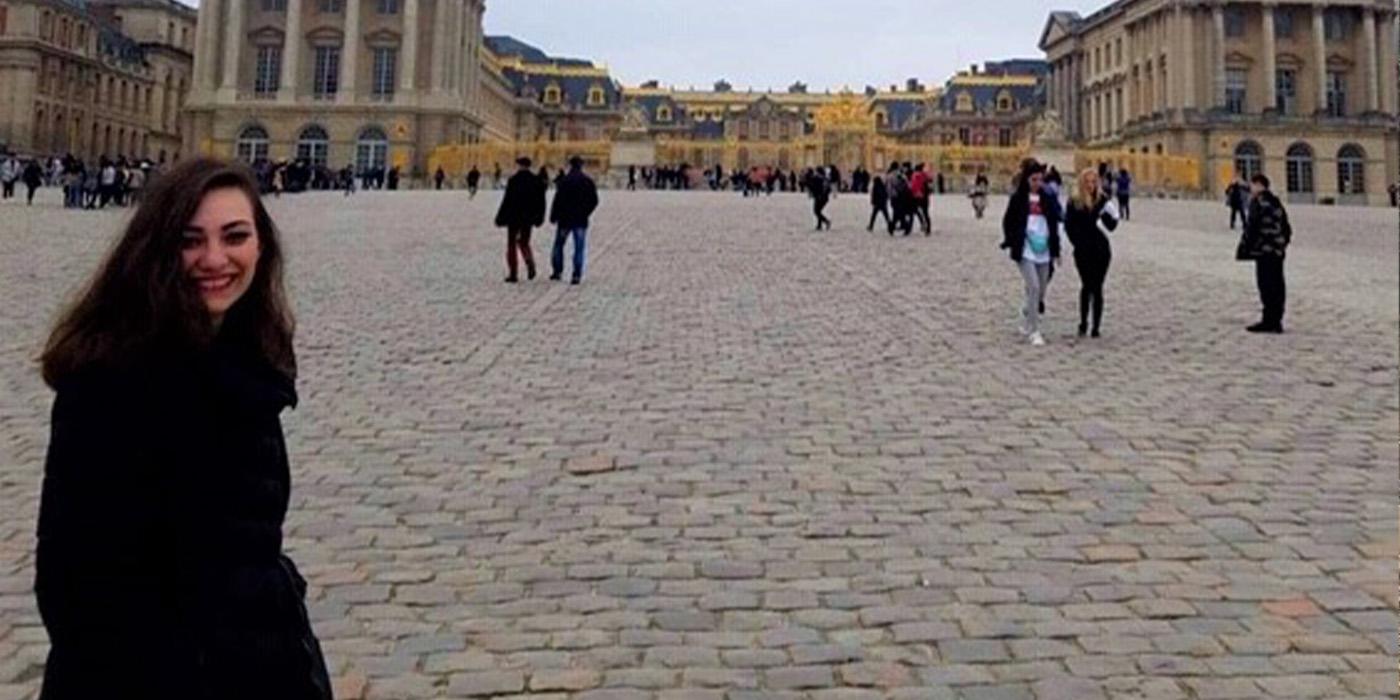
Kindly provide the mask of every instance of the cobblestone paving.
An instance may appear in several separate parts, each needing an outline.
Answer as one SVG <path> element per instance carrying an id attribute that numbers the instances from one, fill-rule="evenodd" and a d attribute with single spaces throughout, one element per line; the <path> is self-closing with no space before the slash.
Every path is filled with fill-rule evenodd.
<path id="1" fill-rule="evenodd" d="M 344 698 L 572 696 L 585 700 L 688 699 L 1396 697 L 1397 302 L 1396 212 L 1296 207 L 1287 336 L 1260 338 L 1241 331 L 1258 313 L 1251 268 L 1237 263 L 1219 204 L 1142 202 L 1117 239 L 1103 340 L 1074 339 L 1077 278 L 1065 267 L 1050 286 L 1047 348 L 1026 347 L 1013 329 L 1020 277 L 997 249 L 996 220 L 973 221 L 962 198 L 935 201 L 936 235 L 895 239 L 865 232 L 861 198 L 836 199 L 834 232 L 811 233 L 805 200 L 688 193 L 608 193 L 592 234 L 593 264 L 583 286 L 502 283 L 504 235 L 488 226 L 496 194 L 367 193 L 284 198 L 271 206 L 287 237 L 300 329 L 302 407 L 285 418 L 296 474 L 287 545 L 311 581 L 311 611 Z M 35 516 L 50 400 L 30 362 L 57 305 L 100 256 L 122 214 L 63 213 L 50 193 L 41 206 L 0 205 L 0 699 L 34 697 L 46 645 L 30 591 Z"/>

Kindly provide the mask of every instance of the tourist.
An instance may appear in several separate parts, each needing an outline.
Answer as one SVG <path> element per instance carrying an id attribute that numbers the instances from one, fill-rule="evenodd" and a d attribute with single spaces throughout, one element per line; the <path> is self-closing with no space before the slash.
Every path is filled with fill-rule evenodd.
<path id="1" fill-rule="evenodd" d="M 84 205 L 85 209 L 92 210 L 97 208 L 100 194 L 100 173 L 101 167 L 94 167 L 89 169 L 85 172 L 82 186 L 85 203 Z"/>
<path id="2" fill-rule="evenodd" d="M 537 176 L 543 188 L 547 190 L 551 182 L 549 171 L 547 166 L 542 165 L 539 170 Z"/>
<path id="3" fill-rule="evenodd" d="M 1246 208 L 1249 202 L 1249 185 L 1244 182 L 1242 177 L 1238 177 L 1226 188 L 1226 204 L 1230 211 L 1230 229 L 1234 230 L 1236 218 L 1240 219 L 1242 225 L 1247 225 L 1247 217 Z"/>
<path id="4" fill-rule="evenodd" d="M 1079 176 L 1064 217 L 1064 229 L 1073 248 L 1073 257 L 1081 282 L 1079 302 L 1080 318 L 1077 335 L 1083 337 L 1088 333 L 1097 339 L 1100 335 L 1104 302 L 1103 287 L 1111 259 L 1111 247 L 1107 234 L 1115 230 L 1119 222 L 1119 214 L 1113 199 L 1102 194 L 1096 171 L 1087 167 Z M 1089 322 L 1092 309 L 1092 327 Z"/>
<path id="5" fill-rule="evenodd" d="M 508 236 L 507 261 L 509 274 L 505 281 L 511 283 L 518 283 L 518 258 L 523 258 L 529 279 L 533 280 L 536 275 L 536 268 L 530 244 L 532 229 L 543 224 L 546 206 L 546 180 L 531 172 L 532 160 L 526 156 L 516 160 L 519 170 L 508 181 L 495 221 L 496 226 L 506 228 Z"/>
<path id="6" fill-rule="evenodd" d="M 79 159 L 74 159 L 65 170 L 64 179 L 64 207 L 72 209 L 81 208 L 82 204 L 82 185 L 85 175 L 83 162 Z"/>
<path id="7" fill-rule="evenodd" d="M 830 199 L 830 183 L 821 168 L 809 171 L 806 184 L 808 195 L 813 199 L 813 209 L 816 219 L 816 231 L 821 231 L 824 227 L 829 231 L 832 223 L 823 213 Z"/>
<path id="8" fill-rule="evenodd" d="M 1025 295 L 1022 311 L 1022 331 L 1032 345 L 1041 346 L 1046 343 L 1040 329 L 1040 316 L 1043 312 L 1043 303 L 1053 267 L 1060 254 L 1058 231 L 1061 219 L 1060 203 L 1053 197 L 1042 191 L 1044 167 L 1030 159 L 1023 167 L 1018 179 L 1017 188 L 1010 199 L 1002 221 L 1004 238 L 1000 247 L 1006 250 L 1018 267 L 1023 278 Z"/>
<path id="9" fill-rule="evenodd" d="M 127 180 L 127 187 L 129 195 L 129 200 L 132 205 L 138 205 L 141 199 L 147 181 L 146 165 L 143 163 L 132 168 Z"/>
<path id="10" fill-rule="evenodd" d="M 890 213 L 888 188 L 883 177 L 876 176 L 872 178 L 870 189 L 870 198 L 872 209 L 867 231 L 872 231 L 877 217 L 883 215 L 889 234 L 893 235 L 895 225 Z"/>
<path id="11" fill-rule="evenodd" d="M 1130 201 L 1132 186 L 1132 178 L 1130 172 L 1126 169 L 1120 169 L 1117 174 L 1116 187 L 1116 195 L 1118 208 L 1121 213 L 1121 218 L 1124 222 L 1130 219 Z"/>
<path id="12" fill-rule="evenodd" d="M 573 238 L 572 273 L 571 284 L 578 285 L 584 272 L 589 218 L 596 209 L 599 203 L 595 182 L 583 172 L 584 160 L 575 155 L 569 162 L 570 170 L 558 181 L 550 215 L 550 222 L 557 225 L 551 258 L 552 272 L 550 279 L 556 281 L 561 280 L 565 244 L 569 238 Z"/>
<path id="13" fill-rule="evenodd" d="M 24 168 L 21 163 L 13 153 L 7 153 L 0 161 L 0 188 L 3 188 L 0 194 L 5 200 L 14 197 L 15 184 L 19 179 Z"/>
<path id="14" fill-rule="evenodd" d="M 26 204 L 31 206 L 37 190 L 43 184 L 44 176 L 44 171 L 39 159 L 35 158 L 29 160 L 23 169 L 22 178 L 26 186 L 27 192 Z"/>
<path id="15" fill-rule="evenodd" d="M 466 183 L 469 195 L 469 199 L 473 199 L 477 193 L 479 186 L 481 174 L 476 165 L 474 164 L 466 175 Z"/>
<path id="16" fill-rule="evenodd" d="M 501 189 L 503 185 L 503 175 L 501 166 L 498 162 L 494 164 L 493 179 L 493 189 Z"/>
<path id="17" fill-rule="evenodd" d="M 977 219 L 983 219 L 987 205 L 989 188 L 989 181 L 984 171 L 979 170 L 976 176 L 973 186 L 969 195 Z"/>
<path id="18" fill-rule="evenodd" d="M 1389 199 L 1391 207 L 1395 207 L 1400 206 L 1400 186 L 1395 183 L 1391 183 L 1388 188 Z"/>
<path id="19" fill-rule="evenodd" d="M 98 208 L 105 208 L 115 195 L 115 191 L 118 175 L 116 166 L 112 161 L 108 160 L 104 157 L 100 171 L 99 188 L 99 197 Z"/>
<path id="20" fill-rule="evenodd" d="M 636 165 L 628 165 L 628 179 L 626 189 L 629 191 L 635 191 L 637 183 L 637 170 Z"/>
<path id="21" fill-rule="evenodd" d="M 436 190 L 441 190 L 446 177 L 446 173 L 440 165 L 436 170 L 433 177 Z"/>
<path id="22" fill-rule="evenodd" d="M 922 229 L 926 236 L 931 235 L 931 222 L 929 214 L 930 179 L 922 162 L 915 166 L 913 174 L 910 180 L 910 189 L 913 202 L 913 213 L 918 219 Z"/>
<path id="23" fill-rule="evenodd" d="M 1263 310 L 1261 321 L 1248 327 L 1248 331 L 1256 333 L 1284 333 L 1282 322 L 1284 316 L 1286 297 L 1286 284 L 1284 274 L 1284 262 L 1287 248 L 1291 241 L 1292 231 L 1288 216 L 1283 204 L 1270 189 L 1270 181 L 1263 173 L 1256 173 L 1251 179 L 1249 208 L 1237 253 L 1237 260 L 1254 260 L 1256 268 L 1256 280 Z"/>
<path id="24" fill-rule="evenodd" d="M 331 690 L 326 665 L 304 608 L 305 582 L 282 550 L 282 529 L 290 492 L 288 461 L 278 414 L 296 404 L 293 324 L 283 286 L 283 259 L 277 233 L 259 198 L 251 172 L 219 161 L 191 158 L 156 182 L 80 298 L 60 317 L 41 356 L 43 378 L 56 394 L 38 518 L 35 591 L 50 643 L 41 696 L 47 700 L 91 698 L 284 698 L 290 700 L 330 700 Z"/>
<path id="25" fill-rule="evenodd" d="M 892 204 L 895 223 L 895 227 L 903 230 L 906 237 L 912 232 L 914 201 L 909 178 L 904 169 L 897 162 L 890 166 L 887 176 L 887 187 Z"/>

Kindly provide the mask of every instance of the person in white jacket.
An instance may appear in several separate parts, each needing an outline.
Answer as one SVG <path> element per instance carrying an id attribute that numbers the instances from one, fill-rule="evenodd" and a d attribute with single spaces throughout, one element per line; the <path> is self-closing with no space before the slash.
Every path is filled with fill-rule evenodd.
<path id="1" fill-rule="evenodd" d="M 5 154 L 0 160 L 0 185 L 3 189 L 1 194 L 5 200 L 14 197 L 15 184 L 18 180 L 22 172 L 21 164 L 13 154 Z"/>

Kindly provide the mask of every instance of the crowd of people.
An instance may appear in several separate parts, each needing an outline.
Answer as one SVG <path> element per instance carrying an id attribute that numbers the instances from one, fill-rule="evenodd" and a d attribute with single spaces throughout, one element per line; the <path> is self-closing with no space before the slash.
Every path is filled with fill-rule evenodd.
<path id="1" fill-rule="evenodd" d="M 0 197 L 7 199 L 14 197 L 17 184 L 22 183 L 26 189 L 26 203 L 31 205 L 38 190 L 45 186 L 62 187 L 64 207 L 76 209 L 101 209 L 110 205 L 123 207 L 138 202 L 142 192 L 163 169 L 163 165 L 154 163 L 147 159 L 110 158 L 103 156 L 91 163 L 70 154 L 47 159 L 36 157 L 22 159 L 10 152 L 0 156 Z"/>

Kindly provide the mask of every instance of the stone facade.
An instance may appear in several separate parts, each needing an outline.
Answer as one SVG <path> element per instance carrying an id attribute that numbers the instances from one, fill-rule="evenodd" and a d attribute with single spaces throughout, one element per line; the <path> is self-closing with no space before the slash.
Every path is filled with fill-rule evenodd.
<path id="1" fill-rule="evenodd" d="M 0 94 L 6 95 L 8 104 L 0 107 L 0 145 L 20 153 L 41 155 L 70 153 L 89 160 L 104 155 L 165 161 L 180 156 L 179 112 L 187 86 L 194 40 L 195 11 L 171 0 L 104 0 L 97 2 L 50 0 L 0 0 Z"/>
<path id="2" fill-rule="evenodd" d="M 186 147 L 203 152 L 254 160 L 298 159 L 334 168 L 353 163 L 358 170 L 397 166 L 409 173 L 421 171 L 432 148 L 447 143 L 473 143 L 486 135 L 479 105 L 489 102 L 482 71 L 482 17 L 485 9 L 482 0 L 208 0 L 201 4 L 193 90 L 187 109 Z"/>
<path id="3" fill-rule="evenodd" d="M 1262 170 L 1290 200 L 1384 204 L 1400 163 L 1400 141 L 1397 136 L 1396 8 L 1387 0 L 1330 0 L 1306 4 L 1263 0 L 1200 2 L 1169 0 L 1120 0 L 1084 18 L 1068 12 L 1052 12 L 1040 41 L 1050 63 L 1049 106 L 1063 115 L 1070 137 L 1082 147 L 1187 157 L 1195 161 L 1207 192 L 1221 193 L 1231 177 Z"/>

